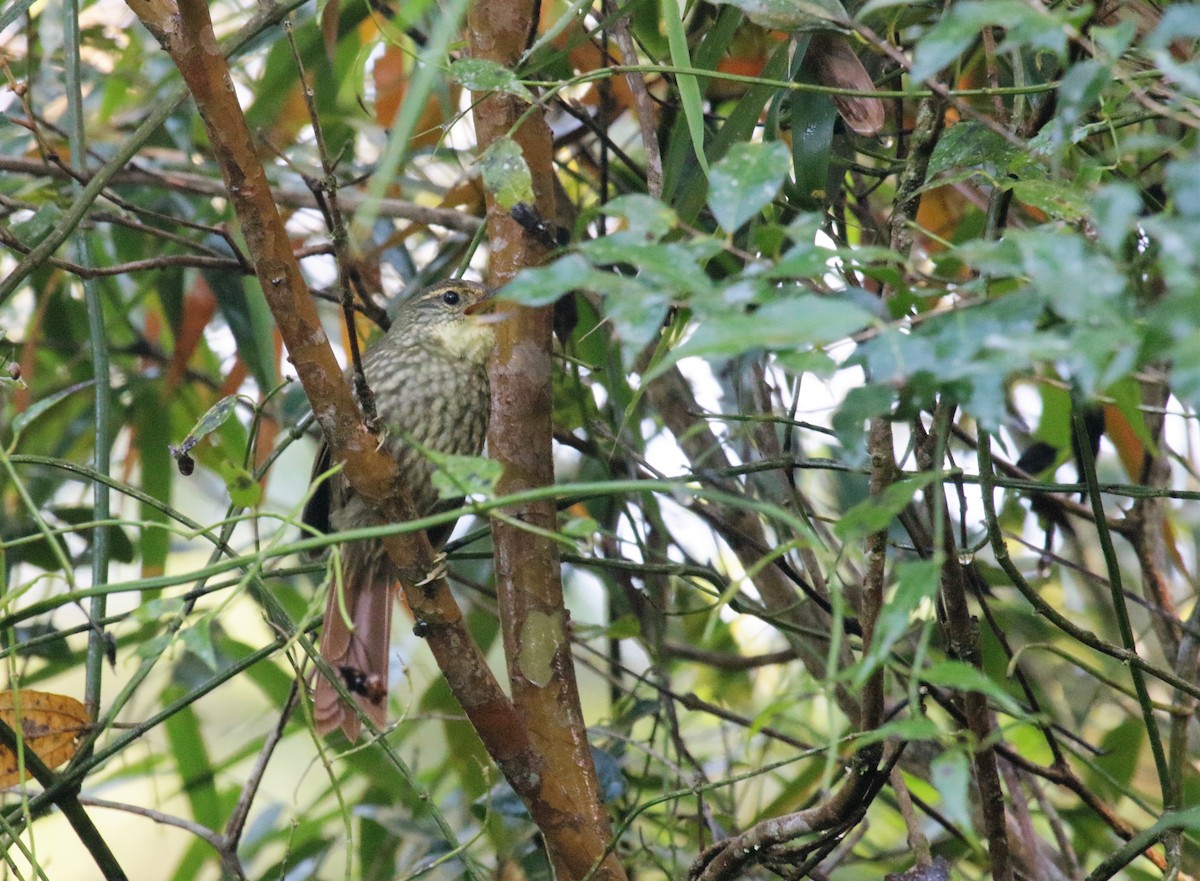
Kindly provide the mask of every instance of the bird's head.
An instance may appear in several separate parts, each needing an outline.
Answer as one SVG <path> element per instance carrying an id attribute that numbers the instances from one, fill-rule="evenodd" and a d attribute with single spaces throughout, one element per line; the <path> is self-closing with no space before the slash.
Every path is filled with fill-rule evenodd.
<path id="1" fill-rule="evenodd" d="M 452 279 L 435 284 L 411 298 L 402 306 L 393 323 L 390 335 L 399 335 L 407 341 L 439 345 L 454 357 L 481 364 L 485 362 L 494 344 L 494 333 L 491 323 L 483 315 L 490 306 L 493 292 L 478 283 L 460 279 Z"/>

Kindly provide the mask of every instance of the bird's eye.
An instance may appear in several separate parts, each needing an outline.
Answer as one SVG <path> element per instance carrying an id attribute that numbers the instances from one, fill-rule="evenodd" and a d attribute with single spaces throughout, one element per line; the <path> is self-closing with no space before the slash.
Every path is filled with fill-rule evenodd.
<path id="1" fill-rule="evenodd" d="M 459 293 L 453 290 L 449 290 L 442 293 L 441 298 L 442 302 L 446 305 L 452 307 L 459 306 L 461 299 Z"/>

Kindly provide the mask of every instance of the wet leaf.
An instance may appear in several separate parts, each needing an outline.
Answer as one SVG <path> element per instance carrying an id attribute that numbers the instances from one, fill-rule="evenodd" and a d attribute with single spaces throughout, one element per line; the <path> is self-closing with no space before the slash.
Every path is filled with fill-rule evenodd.
<path id="1" fill-rule="evenodd" d="M 513 95 L 532 104 L 534 97 L 529 90 L 509 68 L 487 59 L 477 58 L 464 58 L 453 62 L 450 66 L 450 72 L 454 80 L 473 92 L 501 92 Z"/>
<path id="2" fill-rule="evenodd" d="M 1020 153 L 1017 147 L 1011 144 L 997 133 L 980 123 L 972 121 L 963 121 L 949 127 L 936 145 L 928 166 L 927 179 L 931 180 L 943 173 L 963 168 L 983 168 L 994 174 L 1004 174 Z"/>
<path id="3" fill-rule="evenodd" d="M 508 212 L 519 203 L 534 203 L 535 199 L 532 187 L 532 176 L 520 146 L 510 138 L 501 138 L 494 142 L 480 159 L 484 186 L 493 194 L 498 205 Z"/>
<path id="4" fill-rule="evenodd" d="M 780 142 L 739 143 L 731 147 L 726 157 L 712 167 L 709 186 L 708 204 L 718 222 L 727 233 L 733 233 L 771 201 L 778 193 L 790 169 L 790 159 L 788 147 Z"/>

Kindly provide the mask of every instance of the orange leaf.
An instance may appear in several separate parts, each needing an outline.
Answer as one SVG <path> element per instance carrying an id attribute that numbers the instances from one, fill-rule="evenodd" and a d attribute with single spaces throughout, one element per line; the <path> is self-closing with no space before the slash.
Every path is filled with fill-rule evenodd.
<path id="1" fill-rule="evenodd" d="M 0 716 L 24 741 L 25 748 L 33 752 L 48 767 L 53 768 L 69 760 L 77 751 L 78 739 L 91 723 L 91 718 L 83 704 L 67 696 L 32 690 L 0 691 Z M 4 747 L 0 747 L 0 788 L 8 788 L 22 781 L 17 754 Z"/>
<path id="2" fill-rule="evenodd" d="M 372 71 L 376 91 L 375 108 L 377 123 L 386 128 L 391 125 L 407 92 L 409 77 L 410 58 L 401 47 L 389 44 L 373 66 Z M 413 147 L 435 147 L 443 138 L 443 125 L 454 111 L 461 93 L 461 87 L 455 84 L 450 87 L 450 98 L 445 104 L 437 93 L 430 96 L 414 129 L 414 135 L 410 142 Z"/>
<path id="3" fill-rule="evenodd" d="M 198 275 L 194 283 L 184 294 L 182 322 L 176 333 L 174 352 L 166 378 L 164 391 L 167 395 L 178 385 L 196 348 L 203 336 L 204 331 L 215 314 L 217 307 L 216 297 L 202 275 Z"/>
<path id="4" fill-rule="evenodd" d="M 222 397 L 236 394 L 238 390 L 249 374 L 247 363 L 238 354 L 230 371 L 226 376 L 218 392 Z"/>
<path id="5" fill-rule="evenodd" d="M 1105 404 L 1105 434 L 1115 449 L 1126 473 L 1132 480 L 1140 482 L 1145 480 L 1144 470 L 1147 452 L 1145 446 L 1136 433 L 1121 409 L 1113 404 Z M 1188 569 L 1179 549 L 1171 520 L 1166 520 L 1163 524 L 1163 540 L 1170 558 L 1180 572 L 1187 573 Z"/>
<path id="6" fill-rule="evenodd" d="M 931 252 L 939 252 L 945 249 L 939 239 L 953 239 L 957 227 L 968 207 L 962 194 L 952 186 L 947 185 L 929 189 L 921 195 L 916 220 L 921 229 L 927 230 L 937 238 L 929 239 L 924 243 L 927 250 Z"/>

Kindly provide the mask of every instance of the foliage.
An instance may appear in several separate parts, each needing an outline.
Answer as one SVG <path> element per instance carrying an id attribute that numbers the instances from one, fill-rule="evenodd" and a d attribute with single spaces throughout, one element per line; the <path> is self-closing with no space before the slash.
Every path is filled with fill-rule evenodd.
<path id="1" fill-rule="evenodd" d="M 787 877 L 865 878 L 952 863 L 960 877 L 1173 878 L 1200 865 L 1192 760 L 1198 665 L 1195 412 L 1200 403 L 1199 7 L 1177 3 L 794 3 L 633 3 L 544 3 L 539 28 L 517 70 L 463 56 L 463 3 L 348 4 L 211 7 L 296 251 L 334 339 L 369 337 L 406 294 L 451 272 L 486 270 L 485 193 L 557 251 L 504 288 L 508 300 L 555 309 L 561 345 L 554 378 L 560 549 L 589 735 L 621 862 L 637 877 L 736 878 L 750 856 Z M 10 89 L 0 95 L 0 620 L 8 688 L 82 696 L 96 721 L 54 775 L 32 770 L 3 806 L 7 861 L 15 877 L 135 876 L 185 878 L 548 876 L 538 837 L 415 635 L 396 634 L 406 668 L 387 737 L 358 749 L 313 738 L 304 684 L 330 565 L 301 553 L 336 541 L 297 534 L 313 432 L 200 123 L 166 54 L 123 6 L 96 0 L 79 8 L 18 2 L 0 12 L 0 46 Z M 446 483 L 475 491 L 449 562 L 476 641 L 500 658 L 487 525 L 508 518 L 494 468 L 445 462 Z M 553 124 L 558 212 L 539 217 L 536 164 L 515 138 L 476 144 L 467 109 L 486 90 L 505 92 Z M 549 614 L 529 631 L 549 669 L 560 623 Z"/>

